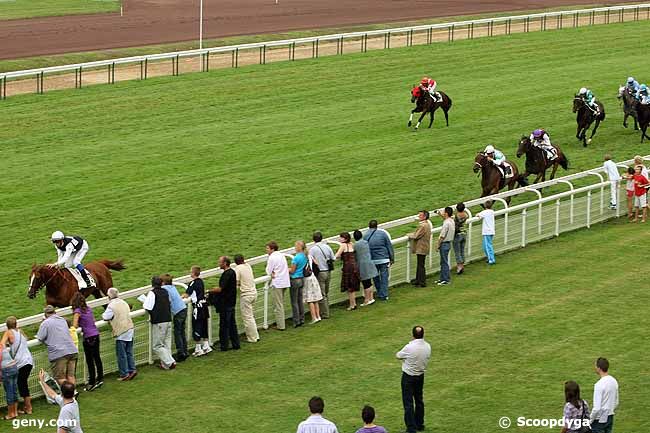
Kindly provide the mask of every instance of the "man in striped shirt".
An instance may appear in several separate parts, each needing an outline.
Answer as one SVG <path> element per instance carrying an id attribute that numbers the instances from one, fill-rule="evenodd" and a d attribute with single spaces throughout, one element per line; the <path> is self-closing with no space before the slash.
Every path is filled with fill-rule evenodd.
<path id="1" fill-rule="evenodd" d="M 304 421 L 299 424 L 297 431 L 297 433 L 338 433 L 336 425 L 322 416 L 324 409 L 324 400 L 320 397 L 316 396 L 309 399 L 309 408 L 311 415 Z"/>

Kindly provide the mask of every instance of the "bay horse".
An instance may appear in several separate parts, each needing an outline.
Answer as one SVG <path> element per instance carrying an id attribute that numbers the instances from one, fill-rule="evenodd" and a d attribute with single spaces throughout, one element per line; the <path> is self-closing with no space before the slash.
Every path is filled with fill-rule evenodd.
<path id="1" fill-rule="evenodd" d="M 551 178 L 553 180 L 559 165 L 566 171 L 568 168 L 568 160 L 558 145 L 553 145 L 557 152 L 557 157 L 552 161 L 548 161 L 544 150 L 534 145 L 528 136 L 522 136 L 519 142 L 518 149 L 516 155 L 518 159 L 525 154 L 526 156 L 525 167 L 525 171 L 521 176 L 522 180 L 526 178 L 531 174 L 537 175 L 533 183 L 540 181 L 544 182 L 546 179 L 546 171 L 552 166 Z"/>
<path id="2" fill-rule="evenodd" d="M 445 116 L 446 126 L 449 126 L 448 117 L 448 112 L 452 105 L 452 101 L 443 91 L 438 91 L 443 101 L 435 102 L 429 92 L 421 86 L 414 86 L 411 91 L 411 102 L 416 103 L 416 107 L 411 112 L 408 123 L 408 127 L 412 126 L 413 114 L 416 113 L 422 113 L 415 127 L 416 132 L 426 114 L 430 114 L 430 123 L 428 127 L 431 128 L 434 121 L 434 113 L 438 108 L 442 108 Z"/>
<path id="3" fill-rule="evenodd" d="M 30 299 L 34 299 L 41 287 L 45 286 L 46 290 L 45 296 L 47 304 L 58 308 L 70 306 L 70 302 L 72 298 L 79 290 L 78 284 L 75 278 L 69 271 L 44 265 L 33 265 L 27 294 Z M 101 260 L 88 263 L 85 267 L 93 276 L 97 287 L 87 288 L 80 291 L 86 298 L 93 295 L 96 299 L 106 295 L 107 291 L 113 284 L 112 276 L 110 270 L 119 271 L 125 269 L 125 267 L 122 260 Z"/>
<path id="4" fill-rule="evenodd" d="M 605 120 L 605 112 L 603 104 L 599 101 L 595 101 L 601 110 L 598 116 L 588 106 L 585 100 L 580 95 L 576 94 L 573 101 L 573 113 L 577 113 L 576 119 L 577 123 L 577 128 L 576 139 L 583 141 L 583 147 L 586 147 L 592 140 L 600 124 L 600 122 Z M 594 121 L 596 122 L 588 140 L 586 139 L 586 135 L 589 128 Z"/>
<path id="5" fill-rule="evenodd" d="M 478 152 L 474 161 L 473 171 L 476 173 L 481 172 L 482 180 L 481 179 L 482 192 L 481 197 L 497 194 L 500 190 L 506 187 L 511 191 L 516 185 L 525 186 L 525 181 L 522 180 L 517 167 L 515 163 L 507 160 L 506 161 L 511 167 L 512 173 L 512 177 L 504 179 L 499 169 L 490 161 L 484 152 Z M 512 197 L 508 197 L 505 201 L 509 204 Z"/>
<path id="6" fill-rule="evenodd" d="M 628 117 L 631 116 L 634 121 L 634 131 L 638 130 L 638 121 L 636 107 L 636 99 L 627 86 L 620 86 L 617 98 L 622 101 L 624 114 L 623 125 L 626 129 L 628 127 L 627 122 Z"/>
<path id="7" fill-rule="evenodd" d="M 650 136 L 648 136 L 646 132 L 650 123 L 650 105 L 644 105 L 637 101 L 636 102 L 636 109 L 638 117 L 638 121 L 641 132 L 641 141 L 643 143 L 644 137 L 650 140 Z"/>

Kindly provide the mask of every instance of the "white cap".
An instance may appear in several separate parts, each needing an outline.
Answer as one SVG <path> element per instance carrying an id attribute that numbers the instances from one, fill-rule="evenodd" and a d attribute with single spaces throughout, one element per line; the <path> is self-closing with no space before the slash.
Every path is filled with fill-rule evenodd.
<path id="1" fill-rule="evenodd" d="M 579 94 L 583 94 L 587 93 L 587 88 L 583 87 L 579 90 Z"/>
<path id="2" fill-rule="evenodd" d="M 51 236 L 51 240 L 54 242 L 55 241 L 63 240 L 64 239 L 64 235 L 63 232 L 59 231 L 55 231 Z"/>
<path id="3" fill-rule="evenodd" d="M 484 151 L 484 152 L 490 154 L 488 153 L 493 153 L 495 152 L 495 148 L 491 145 L 487 145 Z"/>

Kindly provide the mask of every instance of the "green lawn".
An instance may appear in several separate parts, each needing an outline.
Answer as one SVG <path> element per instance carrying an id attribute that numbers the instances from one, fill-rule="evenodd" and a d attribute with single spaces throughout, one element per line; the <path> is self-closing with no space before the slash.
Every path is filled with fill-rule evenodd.
<path id="1" fill-rule="evenodd" d="M 596 377 L 591 366 L 598 356 L 606 356 L 620 385 L 620 404 L 616 420 L 616 432 L 643 432 L 649 407 L 650 378 L 645 360 L 648 318 L 645 307 L 650 300 L 641 278 L 647 265 L 645 256 L 635 247 L 650 234 L 648 226 L 633 225 L 620 220 L 570 234 L 499 257 L 496 267 L 472 263 L 463 277 L 454 277 L 450 287 L 418 289 L 403 286 L 392 290 L 390 302 L 350 312 L 338 307 L 330 320 L 295 330 L 262 332 L 259 345 L 245 344 L 240 352 L 218 353 L 182 364 L 172 373 L 144 366 L 135 382 L 126 384 L 107 377 L 105 388 L 90 395 L 82 392 L 80 399 L 83 431 L 121 432 L 128 431 L 256 432 L 291 433 L 306 415 L 306 401 L 313 395 L 321 395 L 326 401 L 326 416 L 336 422 L 341 433 L 353 433 L 360 425 L 360 408 L 367 403 L 376 407 L 379 421 L 391 432 L 403 431 L 399 384 L 400 368 L 393 354 L 409 340 L 411 326 L 422 324 L 433 350 L 425 384 L 427 432 L 497 433 L 499 417 L 556 418 L 562 417 L 564 381 L 576 379 L 590 404 Z M 41 402 L 35 408 L 36 417 L 48 419 L 56 415 L 56 409 Z M 551 432 L 548 428 L 512 428 L 508 432 Z M 530 270 L 542 268 L 545 276 L 538 279 Z"/>
<path id="2" fill-rule="evenodd" d="M 520 135 L 544 125 L 569 156 L 572 173 L 599 165 L 605 151 L 622 160 L 646 151 L 637 134 L 620 126 L 622 116 L 615 97 L 618 85 L 630 74 L 644 80 L 650 58 L 638 55 L 638 41 L 650 38 L 650 25 L 640 22 L 425 46 L 148 80 L 11 98 L 3 102 L 0 123 L 4 179 L 0 191 L 0 228 L 4 236 L 0 317 L 12 313 L 24 316 L 39 311 L 44 297 L 30 302 L 25 295 L 31 263 L 51 261 L 55 254 L 48 237 L 56 228 L 88 238 L 91 249 L 88 259 L 123 257 L 129 269 L 115 276 L 115 284 L 124 290 L 146 284 L 153 272 L 187 273 L 192 264 L 213 268 L 219 254 L 260 255 L 267 240 L 276 238 L 283 248 L 321 228 L 327 235 L 365 225 L 371 217 L 384 221 L 480 195 L 479 183 L 471 168 L 475 152 L 492 142 L 512 157 Z M 411 132 L 406 126 L 410 104 L 409 86 L 425 74 L 432 74 L 454 101 L 448 129 L 439 117 L 434 129 Z M 593 144 L 585 150 L 574 138 L 574 116 L 571 112 L 572 95 L 581 85 L 589 85 L 606 106 L 608 116 Z"/>
<path id="3" fill-rule="evenodd" d="M 78 14 L 87 14 L 111 12 L 116 12 L 120 10 L 120 0 L 0 0 L 0 20 L 41 17 L 50 16 L 60 16 Z"/>

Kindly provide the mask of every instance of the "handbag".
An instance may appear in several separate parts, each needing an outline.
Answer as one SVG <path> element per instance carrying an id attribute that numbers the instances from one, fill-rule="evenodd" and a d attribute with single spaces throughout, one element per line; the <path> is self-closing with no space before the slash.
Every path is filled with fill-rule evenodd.
<path id="1" fill-rule="evenodd" d="M 328 271 L 332 272 L 335 268 L 335 263 L 333 259 L 326 259 L 328 268 Z M 327 257 L 322 249 L 319 245 L 316 245 L 319 249 L 325 258 L 326 257 Z"/>
<path id="2" fill-rule="evenodd" d="M 588 425 L 581 424 L 581 426 L 577 431 L 577 433 L 591 433 L 592 431 L 591 427 Z M 583 399 L 582 402 L 582 406 L 581 423 L 582 423 L 584 419 L 589 419 L 588 415 L 586 413 L 586 403 Z"/>
<path id="3" fill-rule="evenodd" d="M 303 268 L 303 277 L 311 277 L 313 273 L 308 260 L 304 267 Z"/>

